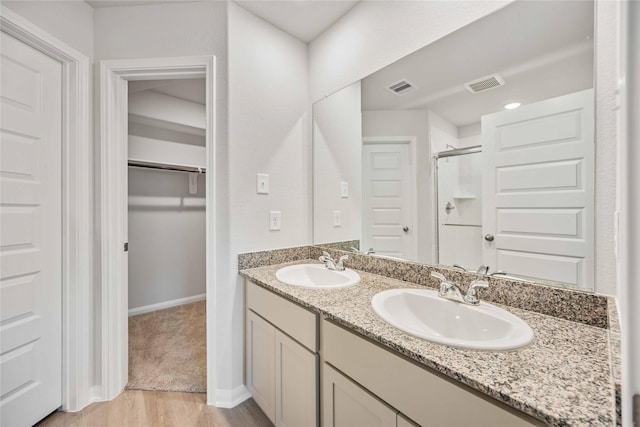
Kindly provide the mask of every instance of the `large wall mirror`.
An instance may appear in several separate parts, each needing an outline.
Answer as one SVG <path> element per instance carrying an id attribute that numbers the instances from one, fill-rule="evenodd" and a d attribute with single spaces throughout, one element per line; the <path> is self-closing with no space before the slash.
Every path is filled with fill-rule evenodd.
<path id="1" fill-rule="evenodd" d="M 314 218 L 314 244 L 353 241 L 362 253 L 432 264 L 454 265 L 467 269 L 593 290 L 594 259 L 594 2 L 580 1 L 518 1 L 439 40 L 314 104 L 313 114 Z"/>

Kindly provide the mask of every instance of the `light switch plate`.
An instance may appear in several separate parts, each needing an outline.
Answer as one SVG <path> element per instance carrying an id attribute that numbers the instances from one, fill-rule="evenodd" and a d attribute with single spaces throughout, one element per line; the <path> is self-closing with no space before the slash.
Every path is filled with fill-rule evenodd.
<path id="1" fill-rule="evenodd" d="M 340 227 L 341 225 L 341 211 L 339 210 L 334 210 L 333 213 L 333 226 L 336 227 Z"/>
<path id="2" fill-rule="evenodd" d="M 343 198 L 347 198 L 349 197 L 348 182 L 341 182 L 340 185 L 340 189 L 341 197 Z"/>
<path id="3" fill-rule="evenodd" d="M 281 211 L 270 211 L 270 215 L 269 228 L 272 231 L 277 231 L 281 229 Z"/>
<path id="4" fill-rule="evenodd" d="M 258 173 L 257 175 L 256 188 L 256 192 L 259 194 L 268 194 L 269 192 L 269 176 L 268 174 L 264 174 Z"/>

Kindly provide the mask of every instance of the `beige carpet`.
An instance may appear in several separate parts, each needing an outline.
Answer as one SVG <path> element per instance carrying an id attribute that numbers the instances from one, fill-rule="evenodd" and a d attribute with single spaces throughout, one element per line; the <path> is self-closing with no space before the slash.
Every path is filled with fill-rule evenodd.
<path id="1" fill-rule="evenodd" d="M 206 392 L 206 336 L 205 301 L 199 301 L 171 308 L 129 317 L 129 382 L 126 389 L 193 392 Z"/>

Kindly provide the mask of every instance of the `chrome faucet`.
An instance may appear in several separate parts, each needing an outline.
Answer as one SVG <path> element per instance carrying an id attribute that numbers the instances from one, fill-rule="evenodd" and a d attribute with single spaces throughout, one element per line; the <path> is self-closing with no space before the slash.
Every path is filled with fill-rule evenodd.
<path id="1" fill-rule="evenodd" d="M 324 250 L 322 256 L 319 257 L 319 261 L 323 262 L 327 268 L 331 270 L 344 271 L 345 269 L 344 265 L 344 261 L 348 259 L 348 255 L 341 256 L 338 261 L 334 260 L 329 254 L 329 253 Z"/>
<path id="2" fill-rule="evenodd" d="M 490 284 L 486 281 L 479 280 L 475 280 L 470 283 L 470 285 L 466 295 L 464 297 L 464 302 L 468 304 L 474 305 L 478 305 L 480 301 L 477 295 L 477 288 L 481 287 L 486 289 Z"/>
<path id="3" fill-rule="evenodd" d="M 480 265 L 476 272 L 478 274 L 482 274 L 487 275 L 489 272 L 490 267 L 487 265 Z"/>
<path id="4" fill-rule="evenodd" d="M 491 276 L 496 276 L 501 275 L 505 276 L 509 274 L 508 273 L 503 271 L 498 270 L 498 271 L 493 272 L 488 275 Z"/>
<path id="5" fill-rule="evenodd" d="M 369 248 L 368 250 L 364 251 L 359 250 L 358 248 L 352 246 L 350 249 L 351 251 L 355 253 L 368 255 L 370 254 L 374 254 L 375 252 L 373 248 Z"/>
<path id="6" fill-rule="evenodd" d="M 459 286 L 455 283 L 446 279 L 446 277 L 440 273 L 435 272 L 431 272 L 431 277 L 437 278 L 441 281 L 438 296 L 455 301 L 473 305 L 478 305 L 480 301 L 477 295 L 477 288 L 481 287 L 485 288 L 489 286 L 488 281 L 475 280 L 471 282 L 469 289 L 466 295 L 463 295 Z"/>
<path id="7" fill-rule="evenodd" d="M 484 265 L 480 265 L 477 270 L 475 274 L 482 274 L 487 275 L 489 271 L 489 266 Z M 473 271 L 471 270 L 467 270 L 467 268 L 462 265 L 458 264 L 453 264 L 453 267 L 465 272 Z"/>

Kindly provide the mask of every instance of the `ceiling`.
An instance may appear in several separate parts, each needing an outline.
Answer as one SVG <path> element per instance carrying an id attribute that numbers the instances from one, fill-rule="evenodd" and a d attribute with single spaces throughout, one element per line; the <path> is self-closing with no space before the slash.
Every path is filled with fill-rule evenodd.
<path id="1" fill-rule="evenodd" d="M 514 101 L 529 103 L 593 87 L 593 40 L 594 6 L 592 1 L 518 1 L 402 59 L 363 79 L 362 84 L 362 110 L 377 110 L 430 109 L 458 127 L 477 123 L 482 115 L 502 110 L 506 103 Z M 504 78 L 507 85 L 472 95 L 465 87 L 463 83 L 484 77 L 497 72 Z M 403 78 L 419 87 L 413 92 L 399 96 L 385 89 Z"/>
<path id="2" fill-rule="evenodd" d="M 355 6 L 360 0 L 242 0 L 236 0 L 235 3 L 259 17 L 297 38 L 307 43 L 311 41 L 328 28 Z M 135 0 L 86 0 L 93 8 L 132 6 L 171 3 L 178 3 L 187 2 L 192 0 L 141 1 Z"/>
<path id="3" fill-rule="evenodd" d="M 177 3 L 192 2 L 195 0 L 84 0 L 94 8 L 115 7 L 132 6 L 149 5 L 153 5 L 169 3 Z"/>
<path id="4" fill-rule="evenodd" d="M 237 4 L 286 32 L 307 43 L 314 39 L 332 25 L 356 5 L 360 0 L 328 0 L 299 0 L 279 1 L 265 0 L 261 1 L 249 0 L 236 0 Z"/>

